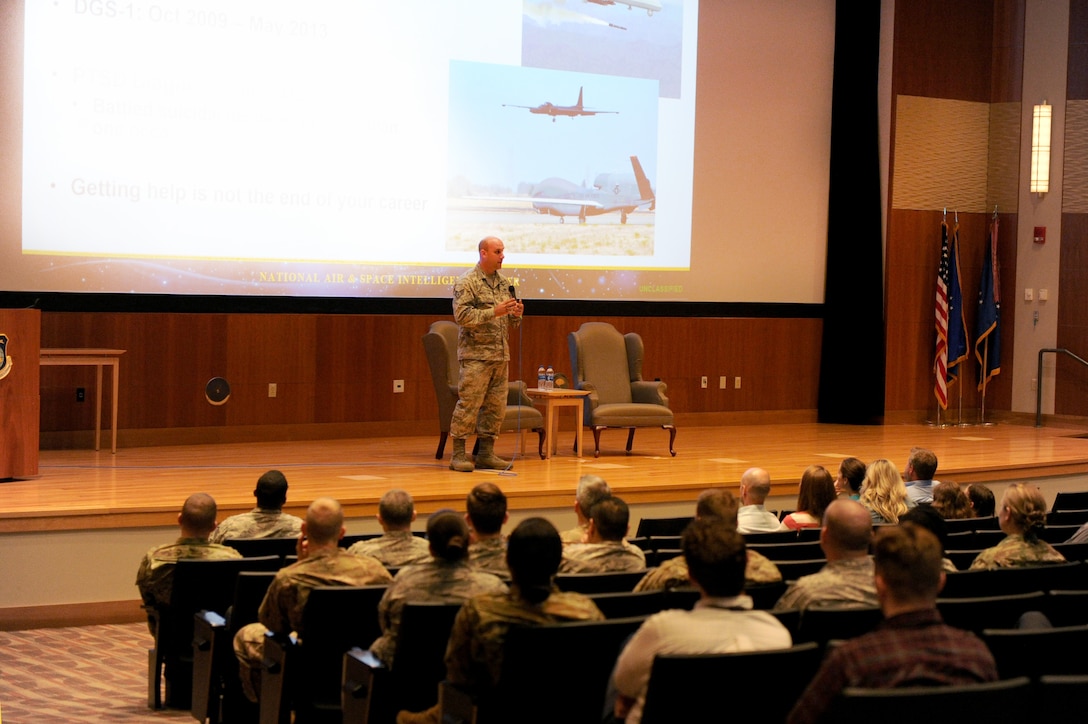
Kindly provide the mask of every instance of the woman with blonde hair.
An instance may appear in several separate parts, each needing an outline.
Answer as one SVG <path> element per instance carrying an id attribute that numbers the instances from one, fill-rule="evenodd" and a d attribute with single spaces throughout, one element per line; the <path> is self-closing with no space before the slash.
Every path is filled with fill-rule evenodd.
<path id="1" fill-rule="evenodd" d="M 942 481 L 933 488 L 933 507 L 945 519 L 963 519 L 975 517 L 970 501 L 965 492 L 955 481 Z"/>
<path id="2" fill-rule="evenodd" d="M 982 551 L 973 562 L 970 569 L 991 569 L 1005 567 L 1015 567 L 1066 562 L 1064 556 L 1050 545 L 1037 536 L 1045 528 L 1046 516 L 1046 502 L 1041 492 L 1037 487 L 1023 483 L 1017 483 L 1009 486 L 1004 495 L 998 510 L 1000 529 L 1006 533 L 1006 538 L 996 546 Z"/>
<path id="3" fill-rule="evenodd" d="M 800 481 L 797 507 L 797 511 L 785 516 L 781 525 L 781 530 L 798 530 L 804 528 L 819 528 L 822 524 L 823 514 L 829 504 L 836 499 L 834 480 L 829 472 L 821 465 L 812 465 L 805 470 Z"/>
<path id="4" fill-rule="evenodd" d="M 859 501 L 869 510 L 874 524 L 897 524 L 901 515 L 914 506 L 909 498 L 905 484 L 895 464 L 885 459 L 877 459 L 868 466 Z"/>

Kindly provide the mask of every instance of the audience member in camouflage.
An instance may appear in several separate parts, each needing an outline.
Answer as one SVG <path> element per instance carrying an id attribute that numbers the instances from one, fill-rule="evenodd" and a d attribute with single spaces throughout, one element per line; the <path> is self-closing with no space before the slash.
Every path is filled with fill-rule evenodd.
<path id="1" fill-rule="evenodd" d="M 301 529 L 302 519 L 296 516 L 284 513 L 282 508 L 286 501 L 288 486 L 285 476 L 279 470 L 269 470 L 258 479 L 254 493 L 258 507 L 249 512 L 232 516 L 220 523 L 210 537 L 210 541 L 219 543 L 229 539 L 278 538 L 298 537 Z"/>
<path id="2" fill-rule="evenodd" d="M 561 538 L 564 544 L 585 542 L 585 537 L 589 523 L 590 511 L 595 503 L 611 494 L 610 488 L 607 482 L 599 476 L 591 474 L 582 475 L 577 486 L 574 508 L 578 524 L 575 528 L 560 532 Z"/>
<path id="3" fill-rule="evenodd" d="M 414 535 L 411 530 L 411 524 L 416 518 L 413 499 L 408 492 L 400 489 L 392 489 L 384 494 L 379 503 L 377 519 L 383 530 L 382 536 L 357 542 L 347 549 L 350 553 L 375 557 L 386 567 L 397 568 L 407 565 L 431 561 L 431 552 L 426 540 Z"/>
<path id="4" fill-rule="evenodd" d="M 495 575 L 474 569 L 468 562 L 469 530 L 464 518 L 451 511 L 432 515 L 428 522 L 427 537 L 433 557 L 428 562 L 408 566 L 400 570 L 380 602 L 377 613 L 383 634 L 370 645 L 370 651 L 389 667 L 393 667 L 398 633 L 405 604 L 410 602 L 461 603 L 474 596 L 489 593 L 505 593 L 508 587 Z"/>
<path id="5" fill-rule="evenodd" d="M 246 625 L 234 637 L 234 649 L 239 662 L 241 679 L 247 697 L 256 702 L 260 688 L 259 678 L 265 635 L 268 631 L 284 634 L 294 631 L 303 639 L 302 614 L 310 591 L 317 586 L 358 586 L 389 583 L 392 579 L 388 571 L 374 558 L 353 555 L 337 546 L 344 533 L 342 508 L 338 502 L 330 498 L 317 498 L 309 507 L 298 545 L 298 562 L 278 570 L 259 609 L 259 622 Z"/>
<path id="6" fill-rule="evenodd" d="M 472 489 L 466 499 L 466 519 L 470 529 L 471 541 L 469 549 L 470 563 L 478 569 L 508 578 L 509 574 L 506 563 L 506 542 L 500 530 L 508 519 L 507 502 L 506 497 L 499 487 L 492 483 L 481 483 Z"/>
<path id="7" fill-rule="evenodd" d="M 474 597 L 464 604 L 455 621 L 445 656 L 448 683 L 479 694 L 493 688 L 501 670 L 505 637 L 511 626 L 532 626 L 568 621 L 599 621 L 605 618 L 592 600 L 582 594 L 559 591 L 551 584 L 562 556 L 562 543 L 554 526 L 544 518 L 528 518 L 520 523 L 511 534 L 508 545 L 508 564 L 513 581 L 508 593 L 493 593 Z M 429 710 L 417 713 L 402 711 L 397 716 L 397 724 L 439 724 L 440 712 L 437 706 Z"/>
<path id="8" fill-rule="evenodd" d="M 792 583 L 776 604 L 773 610 L 804 609 L 814 605 L 878 606 L 874 577 L 874 564 L 869 552 L 872 535 L 872 525 L 869 511 L 857 501 L 838 499 L 830 504 L 825 513 L 820 542 L 828 562 L 821 571 L 801 578 Z"/>
<path id="9" fill-rule="evenodd" d="M 709 489 L 701 493 L 696 501 L 695 520 L 716 519 L 723 528 L 736 531 L 738 527 L 738 513 L 740 501 L 730 492 L 722 489 Z M 658 590 L 692 585 L 690 580 L 686 561 L 682 555 L 665 561 L 655 568 L 650 570 L 634 589 L 635 591 Z M 763 555 L 747 548 L 747 563 L 745 569 L 745 584 L 750 585 L 779 582 L 783 579 L 776 565 Z"/>
<path id="10" fill-rule="evenodd" d="M 450 432 L 454 445 L 450 469 L 470 473 L 476 466 L 486 469 L 506 469 L 510 463 L 494 455 L 494 442 L 500 430 L 507 400 L 509 350 L 508 329 L 519 325 L 524 309 L 523 304 L 510 294 L 511 281 L 500 273 L 504 257 L 504 243 L 496 237 L 486 237 L 478 243 L 479 261 L 475 267 L 460 277 L 454 287 L 453 312 L 458 328 L 458 358 L 460 366 L 458 400 L 452 417 Z M 465 440 L 475 430 L 481 445 L 474 464 L 465 453 Z"/>
<path id="11" fill-rule="evenodd" d="M 629 530 L 629 509 L 625 502 L 615 496 L 608 496 L 597 501 L 591 509 L 589 525 L 586 532 L 586 542 L 568 544 L 564 549 L 560 573 L 598 573 L 646 570 L 645 555 L 641 549 L 625 545 L 624 538 Z"/>
<path id="12" fill-rule="evenodd" d="M 997 511 L 1000 527 L 1008 536 L 996 546 L 985 550 L 976 557 L 971 566 L 971 570 L 1027 566 L 1066 562 L 1064 556 L 1048 543 L 1037 536 L 1045 528 L 1046 516 L 1046 501 L 1037 487 L 1024 483 L 1009 485 Z"/>
<path id="13" fill-rule="evenodd" d="M 206 493 L 195 493 L 187 498 L 178 517 L 181 536 L 176 542 L 153 548 L 145 555 L 139 567 L 136 582 L 144 604 L 163 606 L 169 604 L 172 592 L 172 580 L 176 561 L 180 559 L 202 558 L 207 559 L 226 559 L 241 558 L 240 554 L 232 548 L 212 543 L 208 539 L 215 526 L 217 508 L 214 499 Z"/>

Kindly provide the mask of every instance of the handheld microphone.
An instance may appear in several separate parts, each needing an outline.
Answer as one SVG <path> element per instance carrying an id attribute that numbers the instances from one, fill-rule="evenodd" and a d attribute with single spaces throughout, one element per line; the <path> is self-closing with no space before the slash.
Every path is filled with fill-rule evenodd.
<path id="1" fill-rule="evenodd" d="M 508 290 L 510 294 L 513 299 L 517 300 L 516 290 L 514 285 L 511 284 L 508 288 Z"/>

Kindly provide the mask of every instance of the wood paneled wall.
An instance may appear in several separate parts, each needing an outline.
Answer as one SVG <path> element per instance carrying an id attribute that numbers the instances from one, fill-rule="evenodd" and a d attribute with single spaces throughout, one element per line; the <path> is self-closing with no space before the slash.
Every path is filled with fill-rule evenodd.
<path id="1" fill-rule="evenodd" d="M 386 434 L 427 432 L 436 427 L 437 406 L 421 340 L 434 317 L 406 315 L 91 313 L 42 313 L 43 347 L 108 347 L 128 350 L 122 359 L 119 427 L 125 431 L 215 429 L 222 441 L 244 439 L 258 426 L 302 426 L 373 423 Z M 521 333 L 512 336 L 512 376 L 535 384 L 535 369 L 543 363 L 569 374 L 567 335 L 585 321 L 607 321 L 622 332 L 639 331 L 646 346 L 644 377 L 665 380 L 672 408 L 678 413 L 813 410 L 816 405 L 821 323 L 819 319 L 577 317 L 527 316 Z M 68 431 L 92 430 L 94 373 L 88 369 L 57 367 L 41 370 L 43 445 L 64 445 Z M 218 375 L 229 380 L 233 392 L 228 403 L 217 407 L 204 400 L 205 382 Z M 122 445 L 169 443 L 169 435 L 123 435 Z M 405 393 L 393 394 L 393 379 L 405 379 Z M 78 386 L 87 389 L 86 402 L 75 401 Z M 729 377 L 729 389 L 718 389 L 718 377 Z M 277 384 L 277 398 L 268 398 L 268 383 Z M 703 374 L 710 378 L 707 390 L 699 386 Z M 741 389 L 734 389 L 733 378 L 741 377 Z M 195 438 L 174 434 L 180 443 Z"/>

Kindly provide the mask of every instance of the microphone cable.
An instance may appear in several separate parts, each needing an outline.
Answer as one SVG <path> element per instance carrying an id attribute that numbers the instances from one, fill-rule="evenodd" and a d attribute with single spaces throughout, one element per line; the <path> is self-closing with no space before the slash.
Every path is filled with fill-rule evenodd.
<path id="1" fill-rule="evenodd" d="M 501 477 L 516 477 L 518 474 L 512 471 L 513 464 L 518 458 L 518 442 L 522 442 L 522 448 L 524 445 L 521 424 L 521 401 L 519 398 L 517 408 L 517 418 L 516 429 L 517 441 L 515 444 L 515 450 L 507 467 L 497 474 Z M 516 368 L 520 374 L 522 358 L 524 315 L 521 316 L 517 331 L 518 342 L 517 347 L 517 364 Z M 515 285 L 510 284 L 508 290 L 512 298 L 517 300 Z M 508 372 L 508 389 L 509 387 L 509 370 Z"/>

